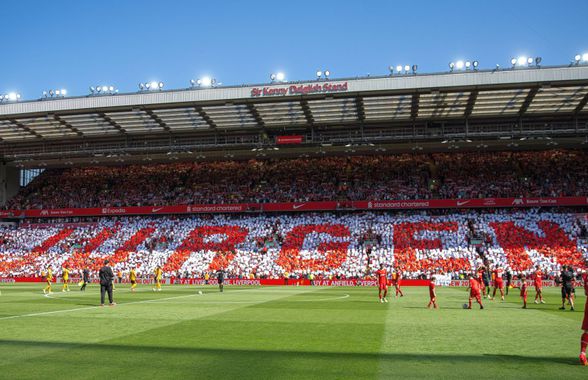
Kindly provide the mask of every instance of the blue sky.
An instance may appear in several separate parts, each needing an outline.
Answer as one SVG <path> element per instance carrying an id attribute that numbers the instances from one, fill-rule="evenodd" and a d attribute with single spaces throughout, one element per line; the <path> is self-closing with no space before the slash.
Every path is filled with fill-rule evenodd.
<path id="1" fill-rule="evenodd" d="M 86 95 L 90 85 L 113 84 L 123 92 L 136 91 L 139 81 L 164 80 L 166 89 L 187 87 L 190 79 L 210 74 L 226 85 L 267 82 L 271 72 L 284 71 L 290 80 L 312 79 L 317 68 L 330 68 L 333 77 L 386 74 L 388 65 L 419 64 L 419 72 L 445 71 L 449 61 L 460 59 L 479 59 L 481 68 L 492 68 L 497 63 L 508 67 L 511 55 L 542 56 L 544 65 L 567 64 L 578 52 L 588 52 L 588 34 L 585 30 L 588 0 L 562 1 L 345 1 L 176 1 L 172 0 L 30 1 L 4 1 L 0 10 L 2 30 L 0 69 L 0 93 L 19 91 L 25 100 L 38 98 L 44 89 L 67 88 L 71 95 Z"/>

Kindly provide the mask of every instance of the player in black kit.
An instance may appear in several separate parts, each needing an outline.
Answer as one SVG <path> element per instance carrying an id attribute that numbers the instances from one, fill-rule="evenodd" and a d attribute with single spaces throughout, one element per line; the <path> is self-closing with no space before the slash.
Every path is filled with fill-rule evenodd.
<path id="1" fill-rule="evenodd" d="M 573 286 L 574 276 L 571 266 L 563 266 L 562 271 L 560 276 L 562 288 L 561 290 L 562 296 L 562 305 L 559 310 L 565 310 L 565 303 L 567 299 L 570 304 L 572 310 L 570 311 L 574 311 L 574 295 L 575 291 Z"/>
<path id="2" fill-rule="evenodd" d="M 225 274 L 223 270 L 222 269 L 217 271 L 217 279 L 219 287 L 220 292 L 223 292 L 224 290 L 224 282 Z"/>

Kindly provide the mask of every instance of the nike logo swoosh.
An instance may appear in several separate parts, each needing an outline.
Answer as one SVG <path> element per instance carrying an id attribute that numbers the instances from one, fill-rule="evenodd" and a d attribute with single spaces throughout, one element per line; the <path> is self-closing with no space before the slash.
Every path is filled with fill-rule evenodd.
<path id="1" fill-rule="evenodd" d="M 469 200 L 465 201 L 457 201 L 457 206 L 461 206 L 466 204 L 470 202 Z"/>
<path id="2" fill-rule="evenodd" d="M 298 205 L 293 205 L 293 209 L 298 209 L 304 206 L 306 204 L 302 204 Z"/>
<path id="3" fill-rule="evenodd" d="M 154 213 L 159 211 L 163 209 L 165 207 L 160 207 L 158 208 L 153 208 L 152 211 Z"/>

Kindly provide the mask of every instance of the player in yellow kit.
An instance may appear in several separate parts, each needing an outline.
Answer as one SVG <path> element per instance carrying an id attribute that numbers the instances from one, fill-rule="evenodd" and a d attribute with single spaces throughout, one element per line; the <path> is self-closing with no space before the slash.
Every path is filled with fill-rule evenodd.
<path id="1" fill-rule="evenodd" d="M 130 271 L 129 276 L 129 280 L 131 284 L 131 289 L 130 287 L 131 292 L 134 292 L 136 288 L 137 285 L 136 280 L 136 273 L 135 268 L 132 268 Z"/>
<path id="2" fill-rule="evenodd" d="M 63 283 L 62 292 L 68 292 L 70 291 L 69 286 L 69 270 L 67 267 L 63 267 L 62 272 Z"/>
<path id="3" fill-rule="evenodd" d="M 157 266 L 157 267 L 154 272 L 155 276 L 154 275 L 155 282 L 155 286 L 153 289 L 153 291 L 161 291 L 161 284 L 162 274 L 162 270 L 160 266 Z"/>
<path id="4" fill-rule="evenodd" d="M 52 289 L 51 282 L 53 279 L 52 269 L 50 268 L 48 268 L 45 276 L 47 284 L 45 288 L 43 289 L 43 293 L 45 294 L 49 293 L 50 294 L 52 293 Z"/>

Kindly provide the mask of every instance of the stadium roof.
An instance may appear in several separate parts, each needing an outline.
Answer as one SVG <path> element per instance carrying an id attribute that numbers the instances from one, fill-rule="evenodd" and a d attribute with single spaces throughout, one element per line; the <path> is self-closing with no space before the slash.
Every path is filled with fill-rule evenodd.
<path id="1" fill-rule="evenodd" d="M 145 91 L 136 93 L 48 99 L 0 104 L 0 152 L 6 161 L 26 162 L 30 167 L 49 160 L 90 158 L 99 155 L 151 155 L 173 151 L 210 150 L 225 154 L 230 150 L 274 145 L 276 135 L 303 134 L 303 146 L 357 145 L 434 143 L 438 145 L 443 141 L 502 140 L 506 137 L 533 140 L 532 138 L 570 138 L 576 142 L 587 134 L 588 106 L 588 66 L 534 68 L 478 71 L 323 80 L 164 91 Z"/>

